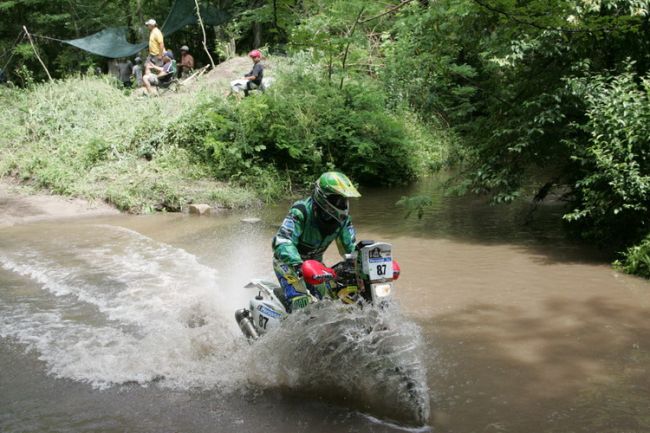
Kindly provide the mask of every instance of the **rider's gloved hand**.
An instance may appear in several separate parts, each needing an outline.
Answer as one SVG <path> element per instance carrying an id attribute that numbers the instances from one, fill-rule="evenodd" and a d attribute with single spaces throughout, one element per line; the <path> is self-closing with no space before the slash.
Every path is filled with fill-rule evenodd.
<path id="1" fill-rule="evenodd" d="M 292 266 L 295 273 L 298 277 L 302 279 L 303 277 L 302 267 L 302 263 Z"/>

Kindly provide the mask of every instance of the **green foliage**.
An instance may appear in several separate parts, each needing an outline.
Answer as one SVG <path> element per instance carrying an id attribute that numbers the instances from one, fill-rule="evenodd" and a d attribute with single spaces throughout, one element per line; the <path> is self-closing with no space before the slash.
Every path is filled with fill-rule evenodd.
<path id="1" fill-rule="evenodd" d="M 332 1 L 315 0 L 305 3 L 305 16 L 298 25 L 293 28 L 289 42 L 289 46 L 294 53 L 309 54 L 311 63 L 318 66 L 329 82 L 336 83 L 341 89 L 345 84 L 345 80 L 366 79 L 375 74 L 380 67 L 378 47 L 383 26 L 382 21 L 375 21 L 375 17 L 383 15 L 386 6 L 385 2 L 361 0 Z"/>
<path id="2" fill-rule="evenodd" d="M 378 71 L 395 103 L 405 102 L 415 109 L 429 116 L 434 116 L 446 123 L 465 120 L 477 109 L 471 100 L 478 90 L 474 83 L 477 72 L 475 67 L 464 62 L 465 50 L 461 39 L 463 19 L 469 8 L 460 2 L 435 2 L 426 9 L 415 3 L 401 11 L 401 15 L 391 30 L 382 36 L 381 51 L 385 57 L 386 67 Z"/>
<path id="3" fill-rule="evenodd" d="M 624 256 L 623 260 L 615 262 L 615 265 L 618 269 L 628 273 L 638 275 L 646 278 L 650 278 L 650 235 L 644 238 L 640 243 L 627 249 L 623 255 Z"/>
<path id="4" fill-rule="evenodd" d="M 217 179 L 237 180 L 245 184 L 261 185 L 284 185 L 279 179 L 289 180 L 298 185 L 310 183 L 320 172 L 333 168 L 340 169 L 362 184 L 387 185 L 406 182 L 429 169 L 442 158 L 440 141 L 415 121 L 409 113 L 387 111 L 384 92 L 372 82 L 352 81 L 342 89 L 331 85 L 317 73 L 297 68 L 283 77 L 270 91 L 237 101 L 216 99 L 196 108 L 194 112 L 180 119 L 171 129 L 169 140 L 190 151 L 197 159 L 209 165 Z"/>
<path id="5" fill-rule="evenodd" d="M 15 69 L 14 72 L 19 84 L 23 87 L 28 87 L 34 84 L 34 75 L 30 69 L 24 64 Z"/>
<path id="6" fill-rule="evenodd" d="M 405 217 L 407 218 L 414 212 L 416 213 L 418 218 L 423 218 L 425 210 L 433 204 L 433 200 L 431 196 L 427 195 L 417 195 L 415 196 L 403 196 L 396 204 L 405 208 L 407 212 Z"/>
<path id="7" fill-rule="evenodd" d="M 286 37 L 289 31 L 290 27 L 294 25 L 299 16 L 300 11 L 299 6 L 294 0 L 258 0 L 253 2 L 246 0 L 237 0 L 235 4 L 239 13 L 237 23 L 243 28 L 251 29 L 255 34 L 255 29 L 259 30 L 264 29 L 264 35 L 265 39 L 277 44 L 286 42 Z M 259 38 L 261 43 L 262 35 L 253 35 L 253 39 Z"/>
<path id="8" fill-rule="evenodd" d="M 23 24 L 33 35 L 33 39 L 39 54 L 52 74 L 59 76 L 80 72 L 79 64 L 96 57 L 48 39 L 38 37 L 45 36 L 63 39 L 72 39 L 96 32 L 109 25 L 116 26 L 127 25 L 124 15 L 124 8 L 132 3 L 116 2 L 101 3 L 96 1 L 69 1 L 63 5 L 60 1 L 38 0 L 28 1 L 0 1 L 0 52 L 7 50 L 8 55 L 13 57 L 0 59 L 0 67 L 7 65 L 7 72 L 10 79 L 20 85 L 27 85 L 25 70 L 30 71 L 31 76 L 37 81 L 48 79 L 45 72 L 38 61 L 26 37 L 18 38 L 23 32 Z"/>
<path id="9" fill-rule="evenodd" d="M 650 69 L 650 3 L 646 0 L 623 1 L 615 0 L 584 1 L 566 0 L 441 0 L 434 2 L 411 2 L 392 17 L 392 25 L 382 32 L 381 52 L 386 66 L 379 73 L 395 105 L 406 103 L 420 115 L 448 125 L 461 136 L 459 191 L 489 194 L 494 202 L 503 203 L 534 194 L 542 200 L 551 188 L 558 188 L 571 206 L 565 218 L 580 236 L 602 243 L 624 247 L 636 243 L 648 230 L 649 183 L 648 150 L 649 109 L 647 74 Z"/>
<path id="10" fill-rule="evenodd" d="M 0 120 L 0 176 L 11 176 L 56 193 L 103 199 L 127 211 L 177 210 L 185 204 L 199 200 L 218 200 L 221 206 L 249 205 L 257 198 L 273 200 L 293 189 L 308 185 L 322 171 L 338 167 L 363 184 L 384 185 L 406 182 L 439 166 L 444 158 L 445 135 L 423 127 L 416 116 L 404 110 L 387 110 L 384 90 L 372 82 L 352 80 L 343 89 L 331 84 L 318 72 L 301 62 L 276 76 L 277 84 L 270 90 L 238 101 L 200 91 L 195 98 L 167 95 L 163 98 L 132 98 L 124 94 L 114 80 L 83 77 L 39 84 L 23 90 L 0 89 L 7 115 Z M 197 184 L 207 185 L 206 189 L 196 188 Z"/>
<path id="11" fill-rule="evenodd" d="M 574 160 L 577 164 L 576 181 L 573 187 L 573 211 L 564 216 L 567 220 L 579 223 L 583 229 L 583 234 L 604 242 L 615 242 L 624 243 L 637 240 L 648 231 L 648 213 L 650 209 L 650 113 L 650 75 L 641 80 L 634 72 L 627 72 L 617 76 L 597 75 L 586 78 L 569 80 L 569 84 L 575 93 L 586 105 L 586 122 L 573 125 L 586 135 L 586 140 L 577 139 L 568 141 Z"/>
<path id="12" fill-rule="evenodd" d="M 396 102 L 406 102 L 424 116 L 435 116 L 463 135 L 466 149 L 464 189 L 478 193 L 490 193 L 496 202 L 511 202 L 532 182 L 546 182 L 557 179 L 556 184 L 571 185 L 573 168 L 572 149 L 566 144 L 577 132 L 571 125 L 584 121 L 584 106 L 567 88 L 565 78 L 584 75 L 585 71 L 620 70 L 627 56 L 636 59 L 637 71 L 642 72 L 648 69 L 648 26 L 644 24 L 649 2 L 578 2 L 566 0 L 517 2 L 513 0 L 442 0 L 423 6 L 417 1 L 400 10 L 390 31 L 385 33 L 382 46 L 387 68 L 380 75 Z"/>
<path id="13" fill-rule="evenodd" d="M 0 137 L 0 176 L 13 176 L 23 181 L 56 193 L 105 200 L 126 211 L 177 210 L 187 203 L 201 201 L 227 207 L 252 205 L 257 199 L 251 189 L 218 182 L 210 178 L 210 170 L 189 152 L 166 143 L 167 125 L 189 110 L 177 102 L 172 104 L 162 98 L 135 99 L 127 97 L 115 86 L 113 81 L 94 78 L 76 78 L 51 83 L 38 84 L 26 90 L 0 88 L 0 94 L 4 107 L 3 115 L 0 119 L 0 127 L 4 132 Z"/>

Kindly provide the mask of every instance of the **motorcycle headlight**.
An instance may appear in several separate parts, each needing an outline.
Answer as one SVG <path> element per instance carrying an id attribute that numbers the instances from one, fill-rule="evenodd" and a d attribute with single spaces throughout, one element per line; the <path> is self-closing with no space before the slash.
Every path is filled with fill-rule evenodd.
<path id="1" fill-rule="evenodd" d="M 381 283 L 379 284 L 371 284 L 371 288 L 374 296 L 380 298 L 389 296 L 391 294 L 392 284 L 390 283 Z"/>

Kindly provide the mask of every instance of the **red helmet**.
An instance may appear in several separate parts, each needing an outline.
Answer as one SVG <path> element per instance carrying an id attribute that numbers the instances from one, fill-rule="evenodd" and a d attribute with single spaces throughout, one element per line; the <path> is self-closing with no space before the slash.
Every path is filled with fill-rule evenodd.
<path id="1" fill-rule="evenodd" d="M 261 52 L 259 50 L 255 49 L 248 53 L 248 56 L 252 58 L 261 58 L 262 56 Z"/>
<path id="2" fill-rule="evenodd" d="M 316 285 L 336 278 L 336 272 L 332 269 L 327 267 L 321 263 L 315 260 L 307 260 L 302 263 L 301 267 L 301 271 L 306 282 L 312 285 Z"/>

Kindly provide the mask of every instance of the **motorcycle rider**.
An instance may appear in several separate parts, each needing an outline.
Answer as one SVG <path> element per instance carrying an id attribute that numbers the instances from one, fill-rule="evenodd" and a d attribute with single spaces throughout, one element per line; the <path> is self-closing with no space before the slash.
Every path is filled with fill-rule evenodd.
<path id="1" fill-rule="evenodd" d="M 341 255 L 353 252 L 356 241 L 355 231 L 349 215 L 349 198 L 360 197 L 360 194 L 347 176 L 342 173 L 331 171 L 322 174 L 316 182 L 312 195 L 293 204 L 273 240 L 272 245 L 274 253 L 273 264 L 276 275 L 284 292 L 285 304 L 289 311 L 306 306 L 311 301 L 308 292 L 320 299 L 324 294 L 308 283 L 302 278 L 302 265 L 305 260 L 315 260 L 322 262 L 323 254 L 332 241 L 336 240 Z"/>

